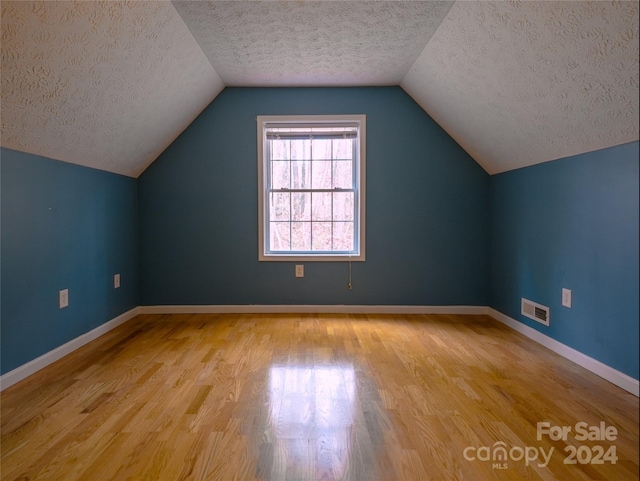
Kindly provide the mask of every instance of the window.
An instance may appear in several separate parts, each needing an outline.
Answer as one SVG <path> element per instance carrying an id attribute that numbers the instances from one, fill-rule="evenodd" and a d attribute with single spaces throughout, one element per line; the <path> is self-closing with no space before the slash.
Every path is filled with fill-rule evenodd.
<path id="1" fill-rule="evenodd" d="M 365 164 L 365 115 L 342 115 L 338 116 L 258 116 L 259 219 L 259 259 L 263 261 L 282 260 L 292 261 L 311 260 L 364 260 Z"/>

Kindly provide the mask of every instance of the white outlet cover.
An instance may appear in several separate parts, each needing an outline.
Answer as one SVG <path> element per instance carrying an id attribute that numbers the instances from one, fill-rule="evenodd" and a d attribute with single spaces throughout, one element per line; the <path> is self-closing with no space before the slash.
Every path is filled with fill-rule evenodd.
<path id="1" fill-rule="evenodd" d="M 68 306 L 69 304 L 69 298 L 68 289 L 64 289 L 64 290 L 59 291 L 59 308 L 64 308 Z"/>
<path id="2" fill-rule="evenodd" d="M 295 268 L 295 277 L 300 277 L 298 278 L 304 277 L 304 265 L 296 265 Z"/>
<path id="3" fill-rule="evenodd" d="M 563 288 L 562 291 L 562 306 L 569 308 L 573 307 L 572 306 L 572 291 L 569 289 Z"/>
<path id="4" fill-rule="evenodd" d="M 115 274 L 114 277 L 114 288 L 119 288 L 120 286 L 120 274 Z"/>

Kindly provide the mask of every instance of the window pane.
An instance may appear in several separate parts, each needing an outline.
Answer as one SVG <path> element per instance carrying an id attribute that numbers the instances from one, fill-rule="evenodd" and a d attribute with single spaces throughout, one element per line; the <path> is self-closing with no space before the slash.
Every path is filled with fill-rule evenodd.
<path id="1" fill-rule="evenodd" d="M 311 188 L 310 182 L 311 176 L 311 161 L 291 161 L 291 171 L 292 189 L 307 189 Z"/>
<path id="2" fill-rule="evenodd" d="M 312 221 L 328 221 L 332 220 L 332 193 L 330 192 L 322 193 L 312 193 Z"/>
<path id="3" fill-rule="evenodd" d="M 291 220 L 296 221 L 311 221 L 311 193 L 292 193 L 292 205 Z"/>
<path id="4" fill-rule="evenodd" d="M 333 221 L 349 221 L 353 220 L 354 208 L 354 192 L 338 192 L 332 194 L 333 198 Z"/>
<path id="5" fill-rule="evenodd" d="M 311 143 L 310 139 L 300 139 L 298 140 L 291 140 L 291 159 L 300 160 L 311 160 Z"/>
<path id="6" fill-rule="evenodd" d="M 290 140 L 276 140 L 274 139 L 269 141 L 271 145 L 271 160 L 289 160 L 290 156 Z"/>
<path id="7" fill-rule="evenodd" d="M 286 188 L 290 188 L 290 165 L 289 161 L 274 161 L 270 163 L 271 167 L 271 188 L 276 189 Z"/>
<path id="8" fill-rule="evenodd" d="M 270 249 L 273 251 L 290 251 L 290 222 L 270 222 L 269 226 L 270 234 Z"/>
<path id="9" fill-rule="evenodd" d="M 333 142 L 333 159 L 340 160 L 351 160 L 353 152 L 353 144 L 354 140 L 340 139 L 334 139 Z"/>
<path id="10" fill-rule="evenodd" d="M 330 139 L 319 139 L 313 141 L 312 147 L 313 151 L 313 160 L 324 159 L 332 159 L 332 147 Z"/>
<path id="11" fill-rule="evenodd" d="M 348 161 L 334 161 L 333 164 L 333 185 L 334 188 L 342 188 L 349 189 L 353 188 L 353 166 L 352 162 Z"/>
<path id="12" fill-rule="evenodd" d="M 311 222 L 292 222 L 291 225 L 292 236 L 291 249 L 295 251 L 306 251 L 311 250 Z"/>
<path id="13" fill-rule="evenodd" d="M 332 165 L 331 161 L 314 161 L 312 164 L 312 189 L 332 189 Z"/>
<path id="14" fill-rule="evenodd" d="M 316 250 L 329 251 L 332 249 L 332 222 L 314 222 L 312 225 L 312 250 Z"/>
<path id="15" fill-rule="evenodd" d="M 337 251 L 354 251 L 354 229 L 353 222 L 333 222 L 333 248 Z"/>
<path id="16" fill-rule="evenodd" d="M 364 203 L 364 199 L 359 191 L 365 180 L 357 175 L 360 169 L 364 170 L 365 157 L 359 158 L 363 138 L 347 139 L 345 135 L 358 135 L 364 132 L 365 117 L 360 115 L 334 117 L 328 116 L 258 116 L 259 156 L 262 160 L 259 165 L 259 176 L 262 191 L 258 201 L 264 209 L 259 218 L 260 239 L 264 240 L 264 250 L 259 253 L 259 260 L 330 259 L 332 253 L 353 255 L 355 260 L 365 260 L 359 253 L 359 243 L 364 240 L 364 227 L 359 224 L 363 220 L 354 209 Z M 271 137 L 262 142 L 267 135 Z"/>
<path id="17" fill-rule="evenodd" d="M 269 219 L 272 221 L 290 221 L 290 209 L 291 193 L 270 193 L 270 214 Z"/>

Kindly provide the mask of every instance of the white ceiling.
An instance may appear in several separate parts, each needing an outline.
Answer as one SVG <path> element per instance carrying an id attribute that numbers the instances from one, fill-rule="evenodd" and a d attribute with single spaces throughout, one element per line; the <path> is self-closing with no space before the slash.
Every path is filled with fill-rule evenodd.
<path id="1" fill-rule="evenodd" d="M 639 140 L 639 73 L 638 2 L 535 1 L 517 2 L 462 2 L 455 4 L 400 85 L 481 165 L 491 174 Z"/>
<path id="2" fill-rule="evenodd" d="M 129 1 L 46 2 L 0 1 L 2 20 L 1 146 L 135 177 L 139 175 L 226 86 L 338 86 L 399 85 L 491 174 L 615 145 L 639 140 L 638 1 L 598 2 L 572 1 L 417 1 L 313 1 Z"/>
<path id="3" fill-rule="evenodd" d="M 174 1 L 173 4 L 226 86 L 345 86 L 398 85 L 421 53 L 451 7 L 453 2 L 331 2 L 232 2 Z"/>

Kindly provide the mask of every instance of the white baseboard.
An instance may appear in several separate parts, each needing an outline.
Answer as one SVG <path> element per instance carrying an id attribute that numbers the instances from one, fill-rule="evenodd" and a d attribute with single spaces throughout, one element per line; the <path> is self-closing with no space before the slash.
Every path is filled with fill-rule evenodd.
<path id="1" fill-rule="evenodd" d="M 19 367 L 0 376 L 0 391 L 4 390 L 74 351 L 134 317 L 139 314 L 139 308 L 137 307 L 128 311 L 84 334 L 66 343 Z"/>
<path id="2" fill-rule="evenodd" d="M 639 397 L 640 385 L 639 381 L 611 367 L 559 342 L 552 338 L 492 308 L 486 308 L 487 314 L 511 328 L 562 356 L 599 376 L 632 394 Z"/>
<path id="3" fill-rule="evenodd" d="M 518 332 L 546 347 L 575 363 L 636 396 L 640 395 L 640 385 L 639 381 L 576 350 L 567 346 L 544 334 L 492 308 L 484 306 L 422 306 L 370 305 L 167 305 L 165 306 L 139 306 L 128 311 L 102 325 L 11 371 L 0 376 L 0 392 L 18 382 L 140 314 L 185 314 L 208 313 L 322 313 L 333 314 L 337 313 L 370 314 L 445 314 L 488 315 Z"/>
<path id="4" fill-rule="evenodd" d="M 334 314 L 338 313 L 369 314 L 454 314 L 485 315 L 487 307 L 481 306 L 419 306 L 387 305 L 165 305 L 163 306 L 140 306 L 139 314 L 189 314 L 212 313 L 321 313 Z"/>
<path id="5" fill-rule="evenodd" d="M 5 389 L 17 383 L 129 320 L 140 314 L 181 314 L 204 313 L 321 313 L 390 314 L 458 314 L 479 315 L 486 314 L 486 307 L 482 306 L 405 306 L 383 305 L 379 306 L 361 305 L 168 305 L 164 306 L 139 306 L 128 311 L 84 334 L 1 376 L 0 377 L 0 392 Z"/>

